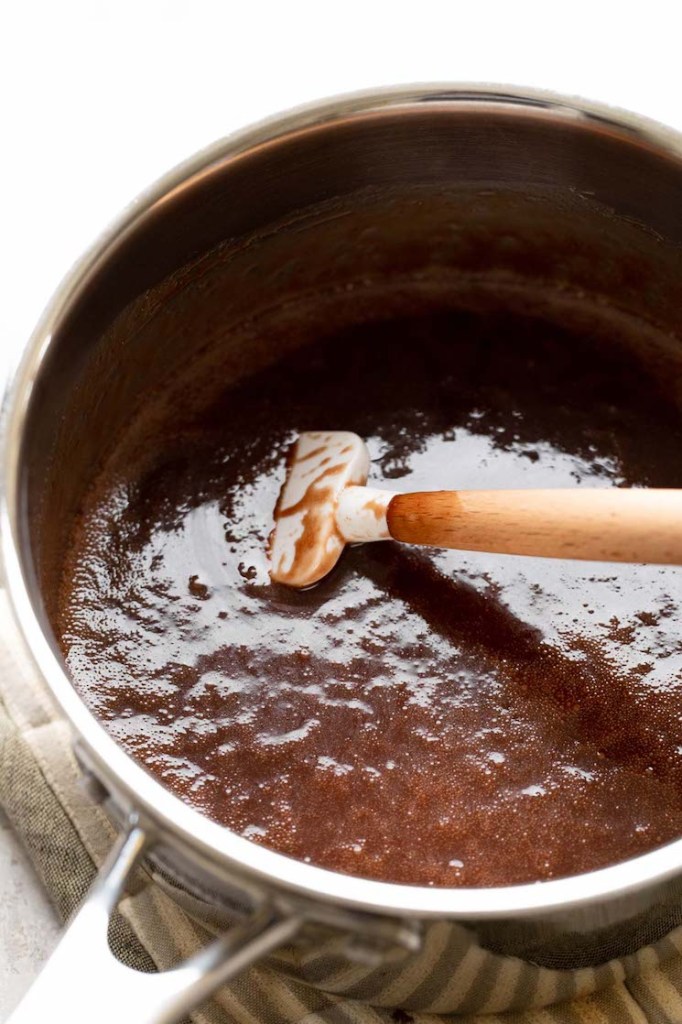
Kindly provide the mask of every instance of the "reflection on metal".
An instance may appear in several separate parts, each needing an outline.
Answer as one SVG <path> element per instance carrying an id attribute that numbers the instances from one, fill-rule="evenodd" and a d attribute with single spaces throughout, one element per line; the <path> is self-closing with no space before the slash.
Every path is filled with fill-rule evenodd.
<path id="1" fill-rule="evenodd" d="M 139 1024 L 170 1024 L 179 1020 L 243 970 L 293 938 L 301 926 L 301 919 L 294 917 L 279 918 L 265 907 L 243 924 L 236 925 L 179 967 L 153 975 L 132 970 L 116 959 L 109 948 L 107 936 L 110 916 L 122 895 L 126 882 L 148 843 L 148 837 L 141 828 L 134 826 L 116 844 L 85 901 L 70 924 L 41 974 L 10 1019 L 9 1024 L 30 1024 L 53 1017 L 56 1006 L 75 1024 L 87 1024 L 95 1020 L 102 1024 L 118 1024 L 125 1019 Z M 68 1005 L 62 1004 L 66 992 Z"/>

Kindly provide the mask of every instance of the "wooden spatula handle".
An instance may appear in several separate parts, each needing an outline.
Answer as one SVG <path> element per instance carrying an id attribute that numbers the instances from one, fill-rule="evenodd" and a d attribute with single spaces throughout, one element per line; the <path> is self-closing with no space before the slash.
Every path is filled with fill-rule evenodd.
<path id="1" fill-rule="evenodd" d="M 413 492 L 395 495 L 387 508 L 387 522 L 390 533 L 397 541 L 459 549 L 560 558 L 669 564 L 682 564 L 682 490 L 577 488 L 571 489 Z"/>

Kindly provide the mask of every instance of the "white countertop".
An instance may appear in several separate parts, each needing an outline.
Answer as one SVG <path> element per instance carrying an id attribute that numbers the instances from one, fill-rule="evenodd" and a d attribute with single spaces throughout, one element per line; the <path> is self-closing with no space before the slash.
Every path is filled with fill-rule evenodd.
<path id="1" fill-rule="evenodd" d="M 0 373 L 13 360 L 62 274 L 99 231 L 142 188 L 193 151 L 243 124 L 314 98 L 377 85 L 421 81 L 486 81 L 548 88 L 614 103 L 682 128 L 682 95 L 676 8 L 667 0 L 628 5 L 611 0 L 550 4 L 540 0 L 492 0 L 479 4 L 448 0 L 422 0 L 418 5 L 386 0 L 346 0 L 342 3 L 294 0 L 231 4 L 222 0 L 119 0 L 115 3 L 25 0 L 6 9 L 0 31 L 0 93 L 3 97 L 0 271 L 4 285 L 0 305 Z M 4 1020 L 56 939 L 55 920 L 16 843 L 0 817 L 0 1020 Z"/>
<path id="2" fill-rule="evenodd" d="M 17 840 L 10 830 L 6 820 L 0 810 L 0 1020 L 5 1020 L 49 954 L 58 936 L 57 920 Z"/>

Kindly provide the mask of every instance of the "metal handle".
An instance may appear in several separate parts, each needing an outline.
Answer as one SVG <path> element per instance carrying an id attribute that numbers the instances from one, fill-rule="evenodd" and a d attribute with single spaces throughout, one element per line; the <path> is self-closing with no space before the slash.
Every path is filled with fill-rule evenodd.
<path id="1" fill-rule="evenodd" d="M 303 922 L 297 917 L 278 918 L 268 909 L 259 911 L 248 921 L 231 929 L 177 968 L 156 974 L 138 972 L 120 963 L 113 955 L 108 944 L 109 919 L 122 893 L 127 879 L 147 844 L 147 837 L 142 828 L 134 827 L 115 846 L 86 899 L 65 932 L 57 948 L 7 1024 L 30 1024 L 62 1016 L 75 1024 L 120 1024 L 123 1020 L 141 1024 L 174 1024 L 221 986 L 252 964 L 294 937 Z"/>

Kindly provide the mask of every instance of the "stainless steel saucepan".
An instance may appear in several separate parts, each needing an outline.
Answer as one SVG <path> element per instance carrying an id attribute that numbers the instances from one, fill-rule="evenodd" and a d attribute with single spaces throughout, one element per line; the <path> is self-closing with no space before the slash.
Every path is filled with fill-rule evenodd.
<path id="1" fill-rule="evenodd" d="M 216 144 L 177 168 L 134 203 L 66 278 L 29 342 L 5 401 L 2 480 L 2 544 L 5 584 L 28 669 L 41 677 L 73 728 L 76 753 L 122 832 L 120 840 L 50 962 L 12 1019 L 19 1024 L 52 1015 L 62 999 L 71 1021 L 175 1021 L 250 964 L 287 946 L 286 968 L 314 985 L 369 1002 L 434 1012 L 491 1011 L 545 1004 L 595 990 L 674 949 L 675 930 L 682 924 L 682 839 L 639 858 L 579 877 L 496 889 L 440 889 L 389 884 L 337 874 L 272 852 L 218 826 L 168 792 L 113 740 L 73 690 L 52 633 L 53 595 L 70 523 L 110 441 L 154 390 L 186 366 L 204 384 L 220 365 L 220 387 L 281 357 L 292 345 L 313 342 L 318 325 L 312 297 L 309 330 L 264 339 L 243 329 L 261 310 L 294 296 L 324 296 L 321 316 L 372 315 L 363 297 L 380 284 L 397 310 L 423 300 L 436 279 L 451 282 L 452 301 L 475 306 L 482 294 L 503 305 L 551 302 L 579 318 L 581 301 L 612 309 L 615 336 L 629 314 L 650 325 L 650 363 L 671 395 L 682 402 L 682 137 L 657 125 L 607 108 L 536 92 L 442 85 L 371 92 L 327 101 L 266 122 Z M 107 920 L 139 860 L 158 881 L 186 894 L 195 912 L 227 926 L 205 951 L 179 968 L 159 975 L 139 975 L 115 960 L 107 947 Z"/>

